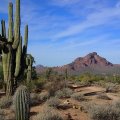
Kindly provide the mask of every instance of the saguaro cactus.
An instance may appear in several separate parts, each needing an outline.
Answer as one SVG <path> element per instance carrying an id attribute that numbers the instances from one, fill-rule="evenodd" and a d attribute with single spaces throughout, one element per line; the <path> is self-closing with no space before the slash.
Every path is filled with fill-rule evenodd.
<path id="1" fill-rule="evenodd" d="M 27 72 L 27 83 L 30 83 L 32 76 L 32 65 L 34 61 L 34 58 L 31 56 L 33 55 L 27 54 L 26 58 Z"/>
<path id="2" fill-rule="evenodd" d="M 17 90 L 15 94 L 13 104 L 14 102 L 15 110 L 15 114 L 16 120 L 29 120 L 30 106 L 30 95 L 26 87 L 27 86 L 20 86 Z"/>
<path id="3" fill-rule="evenodd" d="M 14 62 L 13 59 L 15 59 L 14 57 L 18 58 L 17 57 L 18 55 L 16 53 L 17 49 L 19 49 L 19 46 L 18 48 L 20 41 L 20 0 L 16 0 L 16 10 L 15 25 L 14 36 L 14 40 L 13 37 L 13 4 L 11 3 L 9 3 L 9 20 L 8 35 L 8 39 L 5 47 L 6 51 L 3 50 L 2 53 L 2 60 L 3 66 L 4 76 L 4 80 L 6 84 L 6 93 L 7 95 L 11 95 L 13 91 L 13 82 L 14 76 L 13 71 L 14 73 L 13 69 L 17 67 L 18 67 L 19 63 L 17 62 Z M 2 36 L 7 39 L 6 36 L 5 23 L 3 20 L 2 25 Z M 14 64 L 16 63 L 16 67 Z"/>
<path id="4" fill-rule="evenodd" d="M 13 22 L 13 4 L 11 3 L 9 3 L 9 16 L 8 35 L 8 39 L 6 36 L 6 31 L 5 22 L 3 19 L 1 22 L 1 26 L 0 43 L 0 52 L 2 52 L 2 62 L 3 66 L 4 80 L 6 87 L 6 93 L 7 95 L 11 95 L 13 92 L 13 88 L 17 88 L 13 86 L 16 86 L 17 84 L 17 78 L 22 74 L 23 74 L 24 69 L 28 68 L 31 69 L 32 65 L 32 60 L 31 63 L 30 62 L 29 67 L 25 67 L 28 66 L 26 63 L 27 50 L 28 36 L 28 25 L 26 25 L 25 30 L 25 37 L 23 49 L 22 51 L 22 37 L 20 31 L 21 20 L 20 17 L 20 0 L 16 0 L 16 8 L 15 19 Z"/>
<path id="5" fill-rule="evenodd" d="M 68 78 L 68 71 L 66 67 L 65 72 L 65 80 L 69 79 Z"/>

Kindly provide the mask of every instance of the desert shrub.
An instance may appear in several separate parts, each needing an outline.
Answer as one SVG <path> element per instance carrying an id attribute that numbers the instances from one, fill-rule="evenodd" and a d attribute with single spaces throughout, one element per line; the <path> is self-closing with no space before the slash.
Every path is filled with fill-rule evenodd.
<path id="1" fill-rule="evenodd" d="M 33 91 L 36 89 L 36 86 L 34 82 L 32 81 L 29 83 L 24 82 L 23 84 L 26 86 L 27 86 L 27 87 L 31 93 Z"/>
<path id="2" fill-rule="evenodd" d="M 16 120 L 15 115 L 16 114 L 8 114 L 6 119 L 3 120 Z M 11 111 L 14 113 L 16 111 Z M 0 118 L 0 120 L 1 120 L 1 119 Z"/>
<path id="3" fill-rule="evenodd" d="M 46 101 L 46 104 L 50 107 L 52 107 L 57 108 L 60 104 L 61 103 L 59 99 L 55 97 L 53 97 L 49 99 Z"/>
<path id="4" fill-rule="evenodd" d="M 0 120 L 5 120 L 5 116 L 3 110 L 0 109 Z"/>
<path id="5" fill-rule="evenodd" d="M 44 88 L 49 92 L 50 96 L 54 96 L 54 94 L 57 88 L 56 87 L 54 82 L 49 82 L 45 84 Z"/>
<path id="6" fill-rule="evenodd" d="M 96 82 L 97 80 L 97 82 L 104 79 L 104 77 L 99 75 L 95 75 L 91 73 L 87 72 L 85 73 L 84 73 L 78 77 L 78 80 L 82 82 L 85 82 L 90 84 Z"/>
<path id="7" fill-rule="evenodd" d="M 34 119 L 35 120 L 63 120 L 63 118 L 54 110 L 52 108 L 46 107 L 47 108 L 43 108 L 45 109 L 37 115 L 36 116 Z"/>
<path id="8" fill-rule="evenodd" d="M 41 78 L 39 77 L 38 79 L 33 81 L 36 87 L 36 88 L 41 89 L 42 89 L 45 83 L 45 79 L 42 77 Z"/>
<path id="9" fill-rule="evenodd" d="M 98 100 L 99 99 L 110 100 L 112 99 L 108 97 L 107 94 L 102 93 L 102 94 L 97 95 Z"/>
<path id="10" fill-rule="evenodd" d="M 40 93 L 38 97 L 40 101 L 45 101 L 50 98 L 50 96 L 48 92 L 44 92 Z"/>
<path id="11" fill-rule="evenodd" d="M 10 107 L 10 110 L 13 112 L 15 112 L 15 105 L 13 103 Z"/>
<path id="12" fill-rule="evenodd" d="M 12 97 L 2 97 L 0 100 L 0 108 L 2 109 L 10 107 L 10 106 L 12 103 Z"/>
<path id="13" fill-rule="evenodd" d="M 30 102 L 31 106 L 33 106 L 39 103 L 39 101 L 38 94 L 35 93 L 31 93 L 30 96 Z"/>
<path id="14" fill-rule="evenodd" d="M 34 80 L 33 80 L 29 83 L 26 82 L 26 80 L 20 81 L 22 82 L 18 84 L 22 85 L 20 84 L 24 85 L 23 84 L 28 87 L 29 91 L 32 92 L 36 92 L 37 90 L 41 90 L 43 88 L 45 81 L 44 79 L 39 78 Z"/>
<path id="15" fill-rule="evenodd" d="M 69 78 L 70 81 L 74 82 L 75 81 L 79 81 L 78 76 L 79 75 L 70 75 Z"/>
<path id="16" fill-rule="evenodd" d="M 108 81 L 114 83 L 120 83 L 120 75 L 109 75 L 108 78 L 109 78 Z"/>
<path id="17" fill-rule="evenodd" d="M 92 120 L 120 120 L 120 108 L 116 108 L 116 106 L 112 105 L 101 105 L 91 104 L 93 105 L 88 108 L 88 109 L 90 116 Z"/>
<path id="18" fill-rule="evenodd" d="M 120 75 L 108 75 L 107 74 L 106 79 L 107 82 L 116 83 L 120 84 Z"/>
<path id="19" fill-rule="evenodd" d="M 118 101 L 114 101 L 113 104 L 116 108 L 120 109 L 120 100 L 116 100 Z"/>
<path id="20" fill-rule="evenodd" d="M 117 91 L 118 90 L 117 85 L 112 83 L 108 83 L 107 85 L 106 83 L 105 89 L 106 87 L 106 92 L 109 93 L 113 92 L 111 93 L 113 93 Z"/>
<path id="21" fill-rule="evenodd" d="M 30 100 L 31 105 L 33 106 L 41 102 L 45 102 L 46 100 L 50 98 L 50 96 L 48 92 L 43 92 L 39 94 L 35 93 L 31 93 L 30 96 L 31 99 Z"/>
<path id="22" fill-rule="evenodd" d="M 30 96 L 31 99 L 37 99 L 38 98 L 38 94 L 34 93 L 31 93 Z"/>
<path id="23" fill-rule="evenodd" d="M 86 100 L 84 95 L 80 93 L 75 93 L 71 95 L 71 98 L 76 99 L 74 100 L 82 101 Z"/>
<path id="24" fill-rule="evenodd" d="M 46 71 L 46 72 L 45 76 L 47 80 L 49 80 L 53 73 L 53 69 L 52 68 L 48 68 Z"/>
<path id="25" fill-rule="evenodd" d="M 63 80 L 60 79 L 62 78 L 56 77 L 52 79 L 51 82 L 47 82 L 44 87 L 45 87 L 45 89 L 49 92 L 50 96 L 54 96 L 56 91 L 57 91 L 64 88 L 66 86 L 67 86 L 65 81 Z"/>
<path id="26" fill-rule="evenodd" d="M 55 94 L 55 96 L 59 98 L 67 98 L 72 97 L 70 96 L 74 93 L 73 92 L 70 88 L 64 88 L 60 90 L 58 90 Z"/>

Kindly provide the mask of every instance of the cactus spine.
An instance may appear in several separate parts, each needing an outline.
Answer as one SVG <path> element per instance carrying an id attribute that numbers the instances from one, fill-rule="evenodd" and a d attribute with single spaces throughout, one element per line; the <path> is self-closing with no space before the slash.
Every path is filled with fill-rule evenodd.
<path id="1" fill-rule="evenodd" d="M 27 86 L 20 86 L 17 90 L 15 94 L 14 98 L 15 112 L 16 120 L 29 120 L 30 105 L 30 95 L 26 87 Z"/>
<path id="2" fill-rule="evenodd" d="M 22 48 L 22 37 L 20 31 L 20 25 L 21 27 L 20 18 L 20 0 L 16 0 L 16 8 L 15 19 L 15 23 L 13 20 L 13 4 L 11 3 L 9 3 L 9 17 L 8 34 L 8 39 L 6 36 L 6 31 L 5 22 L 3 19 L 1 22 L 1 26 L 0 43 L 0 51 L 2 51 L 2 61 L 3 67 L 4 79 L 6 91 L 7 96 L 12 95 L 12 94 L 17 85 L 17 79 L 18 79 L 21 74 L 22 76 L 24 70 L 29 68 L 30 71 L 32 68 L 32 64 L 30 64 L 28 68 L 26 64 L 27 51 L 28 37 L 28 25 L 26 25 L 25 30 L 25 37 L 23 51 Z M 31 78 L 30 76 L 29 78 Z"/>

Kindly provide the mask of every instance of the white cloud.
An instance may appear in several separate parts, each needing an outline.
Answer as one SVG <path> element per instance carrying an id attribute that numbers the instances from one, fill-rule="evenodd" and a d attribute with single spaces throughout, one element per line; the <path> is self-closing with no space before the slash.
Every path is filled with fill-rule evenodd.
<path id="1" fill-rule="evenodd" d="M 109 22 L 114 22 L 115 18 L 119 18 L 118 21 L 120 21 L 120 15 L 119 17 L 120 13 L 120 8 L 116 8 L 116 7 L 114 8 L 110 8 L 104 9 L 98 12 L 95 12 L 87 16 L 86 20 L 84 22 L 74 25 L 69 26 L 66 30 L 64 30 L 56 35 L 55 34 L 54 38 L 59 39 L 61 38 L 70 36 L 75 35 L 79 33 L 83 32 L 87 29 L 101 25 L 110 24 L 108 23 L 112 24 Z"/>

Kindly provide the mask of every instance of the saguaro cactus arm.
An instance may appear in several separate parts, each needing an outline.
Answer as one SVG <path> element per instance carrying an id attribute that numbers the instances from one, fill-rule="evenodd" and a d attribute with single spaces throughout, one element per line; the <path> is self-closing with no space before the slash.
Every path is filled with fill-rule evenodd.
<path id="1" fill-rule="evenodd" d="M 24 51 L 26 55 L 27 51 L 28 39 L 28 24 L 27 26 L 26 24 L 25 29 L 24 42 L 24 47 L 25 51 Z"/>
<path id="2" fill-rule="evenodd" d="M 20 37 L 20 0 L 16 0 L 16 10 L 15 21 L 14 34 L 14 41 L 12 47 L 13 49 L 17 49 L 18 45 L 19 45 Z"/>
<path id="3" fill-rule="evenodd" d="M 13 42 L 13 4 L 11 3 L 9 3 L 9 23 L 8 36 L 8 40 L 9 42 Z"/>
<path id="4" fill-rule="evenodd" d="M 18 77 L 19 74 L 21 69 L 21 63 L 22 49 L 22 35 L 21 37 L 18 48 L 17 47 L 16 58 L 16 63 L 15 72 L 14 76 L 17 77 Z"/>

